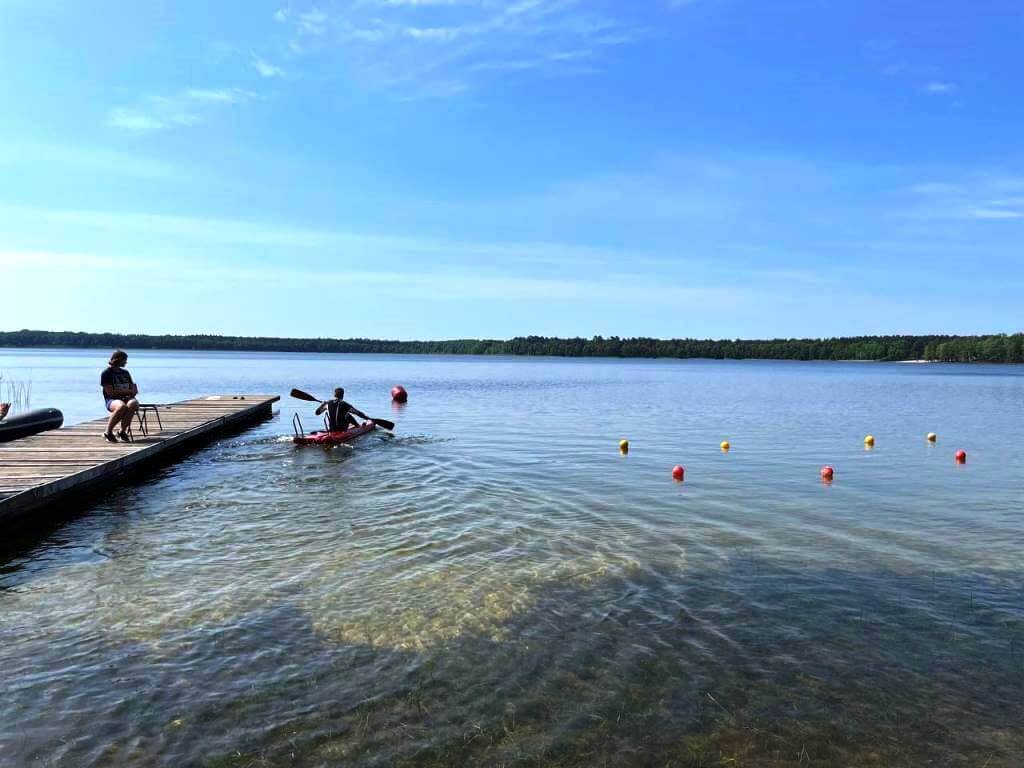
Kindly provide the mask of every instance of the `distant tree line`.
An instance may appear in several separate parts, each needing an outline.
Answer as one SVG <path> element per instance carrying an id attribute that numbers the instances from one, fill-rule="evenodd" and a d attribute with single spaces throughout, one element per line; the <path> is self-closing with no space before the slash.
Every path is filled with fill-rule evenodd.
<path id="1" fill-rule="evenodd" d="M 725 340 L 629 338 L 595 336 L 591 338 L 518 337 L 508 340 L 399 341 L 364 339 L 302 339 L 205 335 L 151 335 L 20 330 L 0 333 L 0 347 L 40 347 L 158 349 L 231 351 L 483 355 L 647 358 L 768 359 L 789 360 L 862 360 L 889 361 L 915 359 L 946 362 L 973 362 L 1024 363 L 1024 334 L 973 336 L 872 336 L 819 339 Z"/>

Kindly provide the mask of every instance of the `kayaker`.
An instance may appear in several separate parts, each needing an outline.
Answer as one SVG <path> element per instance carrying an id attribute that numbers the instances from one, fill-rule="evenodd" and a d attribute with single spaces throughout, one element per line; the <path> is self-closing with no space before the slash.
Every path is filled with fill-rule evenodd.
<path id="1" fill-rule="evenodd" d="M 124 367 L 128 358 L 127 353 L 117 348 L 111 355 L 108 367 L 101 375 L 101 386 L 105 404 L 110 415 L 103 437 L 110 442 L 131 442 L 127 431 L 139 407 L 139 403 L 136 397 L 139 391 L 130 374 Z M 115 436 L 114 429 L 120 427 Z"/>
<path id="2" fill-rule="evenodd" d="M 334 398 L 322 403 L 316 410 L 317 416 L 327 411 L 328 425 L 328 430 L 334 432 L 346 431 L 350 426 L 359 426 L 352 414 L 365 420 L 369 420 L 368 416 L 344 401 L 344 389 L 340 387 L 334 389 Z"/>

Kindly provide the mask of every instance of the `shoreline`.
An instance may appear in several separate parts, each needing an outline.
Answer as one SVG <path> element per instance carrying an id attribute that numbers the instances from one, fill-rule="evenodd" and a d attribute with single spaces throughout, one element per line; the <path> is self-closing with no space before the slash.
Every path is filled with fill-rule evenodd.
<path id="1" fill-rule="evenodd" d="M 812 362 L 888 362 L 904 364 L 923 364 L 927 362 L 1024 364 L 1024 333 L 983 336 L 904 335 L 815 338 L 734 339 L 728 340 L 610 336 L 572 337 L 519 336 L 508 339 L 453 339 L 428 341 L 358 338 L 294 338 L 267 336 L 233 336 L 210 334 L 173 334 L 89 333 L 23 329 L 14 331 L 0 331 L 0 348 L 23 349 L 109 349 L 225 352 L 340 354 L 441 355 L 460 357 L 541 357 L 571 359 L 595 359 L 762 360 Z"/>
<path id="2" fill-rule="evenodd" d="M 534 353 L 498 352 L 494 353 L 402 351 L 360 351 L 202 348 L 127 345 L 129 350 L 135 353 L 155 352 L 172 354 L 193 353 L 237 355 L 321 355 L 426 358 L 483 359 L 498 360 L 536 360 L 597 361 L 601 360 L 620 361 L 676 361 L 680 362 L 789 363 L 927 365 L 979 365 L 1012 366 L 1024 365 L 1024 362 L 973 360 L 968 361 L 913 359 L 887 360 L 883 359 L 853 358 L 830 359 L 822 358 L 746 357 L 677 356 L 661 355 L 646 356 L 632 355 L 569 355 Z M 110 350 L 109 346 L 30 345 L 0 346 L 0 352 L 82 352 L 100 350 Z"/>

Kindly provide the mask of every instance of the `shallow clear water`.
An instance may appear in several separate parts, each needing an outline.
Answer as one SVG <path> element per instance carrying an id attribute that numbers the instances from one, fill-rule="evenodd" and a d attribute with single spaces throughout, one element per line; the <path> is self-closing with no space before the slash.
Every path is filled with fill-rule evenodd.
<path id="1" fill-rule="evenodd" d="M 296 449 L 284 437 L 299 402 L 284 400 L 274 419 L 197 452 L 98 502 L 60 527 L 0 549 L 0 764 L 5 765 L 917 765 L 1017 765 L 1024 750 L 1024 446 L 1024 370 L 1012 367 L 225 354 L 134 352 L 129 365 L 147 400 L 164 401 L 211 393 L 285 393 L 293 386 L 323 394 L 340 382 L 358 408 L 398 422 L 395 438 L 376 435 L 334 450 Z M 98 378 L 104 351 L 0 351 L 0 376 L 32 380 L 32 407 L 60 406 L 69 423 L 99 416 Z M 410 389 L 409 406 L 393 411 L 387 392 L 397 382 Z M 836 482 L 823 486 L 817 472 L 826 463 L 836 466 Z M 687 466 L 684 485 L 669 477 L 675 463 Z M 952 462 L 957 448 L 970 452 L 966 467 Z M 633 448 L 624 458 L 616 447 L 624 436 Z M 873 452 L 862 447 L 868 432 L 878 439 Z"/>

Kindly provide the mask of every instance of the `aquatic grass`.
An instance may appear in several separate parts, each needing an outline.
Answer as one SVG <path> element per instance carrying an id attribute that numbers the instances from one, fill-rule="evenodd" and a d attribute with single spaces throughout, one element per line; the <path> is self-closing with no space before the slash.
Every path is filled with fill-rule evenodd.
<path id="1" fill-rule="evenodd" d="M 565 582 L 541 584 L 526 612 L 509 617 L 511 641 L 467 633 L 419 652 L 357 646 L 341 649 L 344 659 L 317 673 L 321 687 L 361 670 L 354 698 L 342 700 L 322 695 L 323 706 L 300 722 L 260 738 L 262 747 L 223 765 L 339 764 L 414 768 L 462 765 L 573 768 L 602 765 L 629 766 L 897 766 L 974 763 L 1003 768 L 1015 765 L 1024 739 L 1018 722 L 1020 682 L 1005 681 L 1004 649 L 973 646 L 934 660 L 928 651 L 944 651 L 942 616 L 922 623 L 911 599 L 920 585 L 892 583 L 905 599 L 881 601 L 866 612 L 873 617 L 854 633 L 828 617 L 838 609 L 823 598 L 786 603 L 785 609 L 805 635 L 787 640 L 776 625 L 751 617 L 751 623 L 720 625 L 733 639 L 705 658 L 689 640 L 700 627 L 682 616 L 658 634 L 667 648 L 652 654 L 636 644 L 651 633 L 650 617 L 636 604 L 604 621 L 599 608 L 621 593 L 620 575 L 612 574 L 585 587 Z M 739 561 L 715 572 L 694 574 L 686 615 L 699 619 L 715 615 L 730 579 L 745 582 L 763 604 L 786 593 L 774 587 L 758 595 L 757 582 L 772 582 L 769 566 Z M 554 641 L 533 644 L 526 637 L 556 614 L 563 616 Z M 960 672 L 967 665 L 973 684 L 991 699 L 980 703 L 962 686 Z M 940 605 L 975 588 L 961 582 L 953 592 L 931 595 Z M 584 649 L 572 648 L 576 627 L 588 640 Z M 286 687 L 274 691 L 274 700 L 287 700 L 297 692 Z M 902 663 L 894 667 L 889 654 L 899 647 Z M 766 649 L 756 645 L 765 633 L 772 642 Z M 714 641 L 714 634 L 701 634 L 701 645 Z M 352 665 L 353 651 L 366 664 Z"/>
<path id="2" fill-rule="evenodd" d="M 0 402 L 11 404 L 11 412 L 29 410 L 31 406 L 32 380 L 14 380 L 6 378 L 0 373 Z"/>
<path id="3" fill-rule="evenodd" d="M 612 572 L 624 573 L 636 567 L 635 559 L 597 552 L 589 556 L 555 559 L 551 562 L 511 565 L 496 560 L 482 567 L 451 563 L 424 568 L 414 576 L 403 580 L 401 595 L 391 589 L 381 590 L 378 572 L 347 572 L 346 577 L 359 601 L 348 600 L 340 594 L 325 600 L 341 575 L 329 567 L 321 568 L 316 580 L 298 600 L 309 614 L 314 628 L 325 637 L 344 644 L 357 643 L 376 648 L 423 651 L 454 640 L 463 635 L 484 635 L 495 641 L 511 641 L 508 628 L 513 617 L 533 607 L 535 594 L 550 585 L 569 584 L 584 588 Z"/>

